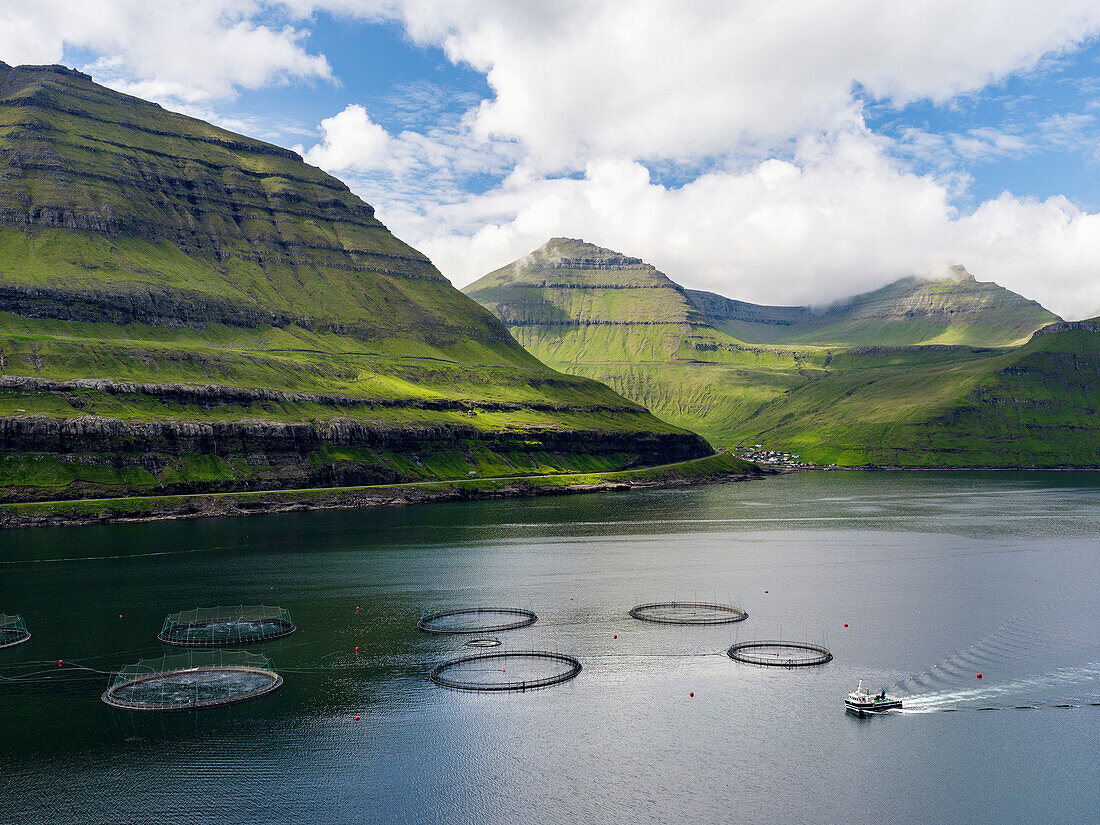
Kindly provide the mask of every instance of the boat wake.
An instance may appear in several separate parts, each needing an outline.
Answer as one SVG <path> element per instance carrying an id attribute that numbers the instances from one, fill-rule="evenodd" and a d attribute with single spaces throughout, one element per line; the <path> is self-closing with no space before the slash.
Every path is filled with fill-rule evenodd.
<path id="1" fill-rule="evenodd" d="M 968 709 L 978 710 L 1094 706 L 1100 705 L 1100 662 L 1094 661 L 1096 647 L 1072 636 L 1047 633 L 1034 625 L 1034 615 L 1017 617 L 1006 622 L 977 642 L 927 670 L 901 680 L 893 688 L 904 697 L 904 712 L 918 713 Z M 1067 659 L 1085 662 L 1079 665 L 1065 665 Z"/>
<path id="2" fill-rule="evenodd" d="M 995 684 L 984 684 L 980 686 L 905 696 L 903 713 L 917 713 L 968 709 L 977 710 L 1033 709 L 1048 707 L 1100 706 L 1100 662 L 1078 667 L 1060 668 L 1047 673 L 1036 674 Z M 1071 687 L 1073 695 L 1065 695 Z"/>

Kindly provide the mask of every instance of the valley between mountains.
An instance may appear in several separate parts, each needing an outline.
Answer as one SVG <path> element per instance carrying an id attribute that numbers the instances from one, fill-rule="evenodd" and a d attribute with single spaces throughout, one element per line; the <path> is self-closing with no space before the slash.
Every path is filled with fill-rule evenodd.
<path id="1" fill-rule="evenodd" d="M 555 368 L 605 383 L 671 423 L 699 432 L 717 445 L 735 449 L 750 445 L 790 452 L 821 465 L 924 467 L 1100 467 L 1100 325 L 1095 320 L 1068 324 L 1038 304 L 992 283 L 978 281 L 961 267 L 941 282 L 909 278 L 825 308 L 761 306 L 684 288 L 643 260 L 577 240 L 557 237 L 535 251 L 467 286 L 465 292 L 498 316 L 527 351 Z"/>

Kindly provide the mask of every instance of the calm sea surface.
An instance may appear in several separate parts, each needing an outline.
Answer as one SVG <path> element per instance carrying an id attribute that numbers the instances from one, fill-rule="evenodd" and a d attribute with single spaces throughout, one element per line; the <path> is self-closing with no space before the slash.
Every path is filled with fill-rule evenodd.
<path id="1" fill-rule="evenodd" d="M 0 823 L 351 823 L 735 822 L 758 823 L 1097 823 L 1100 806 L 1100 473 L 817 473 L 695 489 L 0 533 L 0 612 L 23 614 L 34 638 L 0 653 Z M 289 608 L 299 630 L 282 640 L 255 649 L 271 657 L 286 681 L 276 692 L 244 704 L 200 712 L 143 715 L 110 709 L 98 700 L 112 669 L 163 652 L 155 637 L 168 613 L 200 605 L 264 603 Z M 500 634 L 504 650 L 535 648 L 574 654 L 584 666 L 576 680 L 540 691 L 498 695 L 460 693 L 432 685 L 426 675 L 437 663 L 468 651 L 462 638 L 428 636 L 414 627 L 424 612 L 479 605 L 519 606 L 540 616 L 532 627 Z M 830 664 L 802 671 L 737 664 L 723 654 L 732 641 L 776 637 L 824 643 L 836 656 Z M 740 605 L 751 615 L 740 624 L 697 628 L 644 624 L 627 616 L 634 603 L 666 600 L 714 600 Z M 844 714 L 841 700 L 860 678 L 904 696 L 906 710 L 864 720 Z"/>

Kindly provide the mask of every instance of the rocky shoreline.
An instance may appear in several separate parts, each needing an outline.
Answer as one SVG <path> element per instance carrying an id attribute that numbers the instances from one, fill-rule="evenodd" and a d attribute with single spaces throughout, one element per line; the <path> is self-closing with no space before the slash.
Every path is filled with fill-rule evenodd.
<path id="1" fill-rule="evenodd" d="M 120 523 L 199 518 L 425 504 L 441 502 L 624 491 L 746 481 L 774 475 L 776 471 L 745 472 L 743 468 L 732 469 L 718 456 L 677 465 L 596 475 L 571 475 L 415 483 L 358 487 L 303 490 L 277 490 L 252 492 L 55 501 L 0 505 L 0 529 Z"/>

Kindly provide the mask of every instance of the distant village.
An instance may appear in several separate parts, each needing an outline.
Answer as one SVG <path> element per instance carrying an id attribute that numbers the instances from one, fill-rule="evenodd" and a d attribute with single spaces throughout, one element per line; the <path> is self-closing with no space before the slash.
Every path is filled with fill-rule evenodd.
<path id="1" fill-rule="evenodd" d="M 758 464 L 793 469 L 797 468 L 808 469 L 826 469 L 835 468 L 836 464 L 825 467 L 820 467 L 812 462 L 801 460 L 799 455 L 777 450 L 769 450 L 759 443 L 754 445 L 740 445 L 734 448 L 734 452 L 741 458 Z"/>

